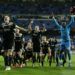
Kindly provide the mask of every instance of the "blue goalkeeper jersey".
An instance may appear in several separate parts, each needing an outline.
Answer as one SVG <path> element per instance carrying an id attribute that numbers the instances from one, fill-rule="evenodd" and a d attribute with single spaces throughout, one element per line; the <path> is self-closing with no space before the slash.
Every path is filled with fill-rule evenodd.
<path id="1" fill-rule="evenodd" d="M 61 35 L 61 45 L 66 45 L 64 46 L 70 47 L 71 46 L 70 39 L 70 32 L 71 26 L 74 21 L 74 17 L 72 16 L 71 15 L 71 19 L 70 22 L 66 25 L 65 29 L 62 25 L 59 24 L 55 18 L 53 20 L 55 23 L 57 27 L 60 31 Z"/>

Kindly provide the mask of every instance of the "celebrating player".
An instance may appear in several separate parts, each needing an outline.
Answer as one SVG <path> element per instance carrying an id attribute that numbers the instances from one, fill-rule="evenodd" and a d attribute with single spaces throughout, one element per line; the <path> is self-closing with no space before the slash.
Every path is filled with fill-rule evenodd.
<path id="1" fill-rule="evenodd" d="M 3 34 L 2 32 L 3 40 L 3 47 L 5 55 L 4 56 L 5 66 L 5 70 L 11 70 L 12 56 L 12 54 L 13 50 L 12 50 L 14 42 L 14 29 L 17 28 L 21 30 L 24 30 L 25 32 L 25 29 L 20 27 L 16 25 L 12 22 L 11 21 L 10 17 L 8 16 L 4 16 L 4 22 L 0 25 L 2 26 L 2 30 Z"/>
<path id="2" fill-rule="evenodd" d="M 73 16 L 71 16 L 71 21 L 69 23 L 66 22 L 66 20 L 68 20 L 68 18 L 67 17 L 64 18 L 64 16 L 61 17 L 61 22 L 63 20 L 64 22 L 62 22 L 62 24 L 59 24 L 53 15 L 53 20 L 60 31 L 61 34 L 61 54 L 62 52 L 65 51 L 65 54 L 67 54 L 68 55 L 68 59 L 69 59 L 69 67 L 71 66 L 71 42 L 70 42 L 70 29 L 71 29 L 71 26 L 74 21 L 74 17 Z M 65 59 L 66 59 L 66 55 L 65 55 Z M 61 56 L 60 59 L 61 59 Z M 65 21 L 64 20 L 65 19 Z M 64 19 L 63 18 L 64 18 Z"/>

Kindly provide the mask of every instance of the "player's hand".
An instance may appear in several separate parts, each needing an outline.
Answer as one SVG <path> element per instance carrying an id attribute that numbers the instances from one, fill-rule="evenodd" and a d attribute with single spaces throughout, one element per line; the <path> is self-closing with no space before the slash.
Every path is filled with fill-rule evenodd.
<path id="1" fill-rule="evenodd" d="M 44 23 L 43 26 L 43 31 L 46 31 L 46 28 Z"/>
<path id="2" fill-rule="evenodd" d="M 45 27 L 45 24 L 43 24 L 43 27 Z"/>
<path id="3" fill-rule="evenodd" d="M 52 13 L 52 17 L 54 20 L 55 17 L 53 11 Z"/>
<path id="4" fill-rule="evenodd" d="M 30 23 L 32 24 L 34 21 L 32 19 Z"/>
<path id="5" fill-rule="evenodd" d="M 32 31 L 32 25 L 34 21 L 32 20 L 31 20 L 28 26 L 28 31 Z"/>
<path id="6" fill-rule="evenodd" d="M 32 25 L 34 21 L 32 20 L 31 20 L 28 26 L 28 28 L 31 28 L 31 24 Z"/>

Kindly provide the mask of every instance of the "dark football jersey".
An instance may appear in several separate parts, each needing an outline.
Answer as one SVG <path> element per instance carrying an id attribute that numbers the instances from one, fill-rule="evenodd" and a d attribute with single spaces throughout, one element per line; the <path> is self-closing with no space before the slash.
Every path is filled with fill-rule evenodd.
<path id="1" fill-rule="evenodd" d="M 40 44 L 40 40 L 41 32 L 38 32 L 32 31 L 31 36 L 32 34 L 32 41 L 35 45 L 37 42 L 38 46 Z"/>
<path id="2" fill-rule="evenodd" d="M 23 41 L 23 37 L 21 33 L 17 34 L 15 32 L 15 40 L 16 42 Z"/>
<path id="3" fill-rule="evenodd" d="M 14 38 L 14 34 L 15 24 L 12 23 L 14 22 L 9 22 L 8 24 L 4 23 L 2 23 L 3 35 L 4 40 L 5 39 L 9 39 Z"/>
<path id="4" fill-rule="evenodd" d="M 44 42 L 41 44 L 42 50 L 44 53 L 48 53 L 48 51 L 49 43 L 45 42 Z"/>
<path id="5" fill-rule="evenodd" d="M 40 52 L 40 42 L 41 32 L 35 32 L 34 29 L 31 33 L 33 45 L 33 51 L 38 52 Z"/>

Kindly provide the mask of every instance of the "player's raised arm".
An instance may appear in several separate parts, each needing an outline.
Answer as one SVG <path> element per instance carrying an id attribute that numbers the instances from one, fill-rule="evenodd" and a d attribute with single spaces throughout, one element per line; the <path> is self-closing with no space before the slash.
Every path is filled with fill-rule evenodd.
<path id="1" fill-rule="evenodd" d="M 32 19 L 28 26 L 28 31 L 31 32 L 32 31 L 32 27 L 33 21 Z"/>
<path id="2" fill-rule="evenodd" d="M 16 28 L 23 31 L 27 32 L 29 30 L 27 29 L 26 29 L 17 25 L 16 24 Z"/>
<path id="3" fill-rule="evenodd" d="M 74 22 L 74 15 L 71 15 L 71 21 Z"/>
<path id="4" fill-rule="evenodd" d="M 54 14 L 52 12 L 52 21 L 56 23 L 55 24 L 57 27 L 61 27 L 55 18 Z"/>
<path id="5" fill-rule="evenodd" d="M 43 29 L 40 31 L 43 32 L 47 31 L 46 26 L 45 28 L 45 24 L 43 24 Z"/>
<path id="6" fill-rule="evenodd" d="M 70 27 L 74 21 L 74 17 L 75 17 L 74 15 L 71 15 L 71 19 L 69 25 L 68 23 L 68 27 Z"/>

